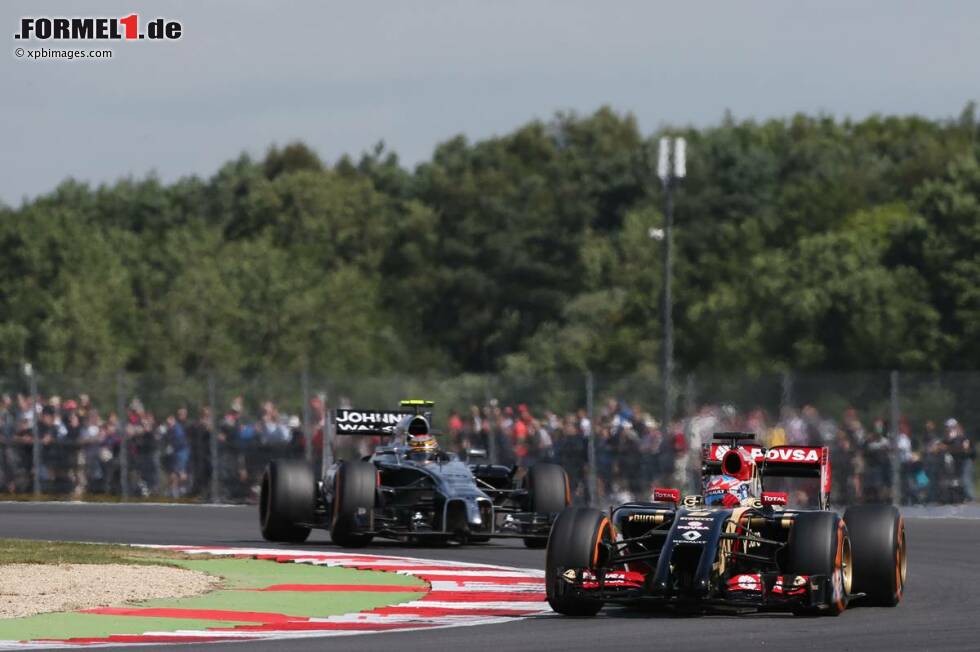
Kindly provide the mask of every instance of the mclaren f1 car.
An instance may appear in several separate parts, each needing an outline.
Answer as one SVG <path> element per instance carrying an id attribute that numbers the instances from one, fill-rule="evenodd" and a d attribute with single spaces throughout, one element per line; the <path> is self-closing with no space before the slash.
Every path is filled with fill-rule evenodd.
<path id="1" fill-rule="evenodd" d="M 892 505 L 864 505 L 848 508 L 842 516 L 829 508 L 830 468 L 828 448 L 779 446 L 765 449 L 753 442 L 751 433 L 719 433 L 702 450 L 702 494 L 682 497 L 677 489 L 655 489 L 652 502 L 633 502 L 620 505 L 605 513 L 591 508 L 570 508 L 559 514 L 549 538 L 546 559 L 546 594 L 551 607 L 559 613 L 577 616 L 593 616 L 606 604 L 614 603 L 701 612 L 724 610 L 788 611 L 800 615 L 839 615 L 851 602 L 894 607 L 901 600 L 907 577 L 907 544 L 903 518 Z M 766 490 L 765 482 L 780 477 L 817 479 L 818 506 L 806 509 L 788 507 L 789 493 Z"/>
<path id="2" fill-rule="evenodd" d="M 554 519 L 571 501 L 568 478 L 560 465 L 540 462 L 528 468 L 476 463 L 455 453 L 441 450 L 430 427 L 431 401 L 403 401 L 399 412 L 338 408 L 329 414 L 322 480 L 317 480 L 310 464 L 301 460 L 275 460 L 266 467 L 260 490 L 260 526 L 264 539 L 280 542 L 303 542 L 314 528 L 330 530 L 332 542 L 349 548 L 367 545 L 375 536 L 405 541 L 429 541 L 486 542 L 492 537 L 519 537 L 530 548 L 544 548 Z M 334 436 L 368 435 L 388 438 L 389 443 L 376 447 L 373 454 L 361 459 L 330 461 Z"/>

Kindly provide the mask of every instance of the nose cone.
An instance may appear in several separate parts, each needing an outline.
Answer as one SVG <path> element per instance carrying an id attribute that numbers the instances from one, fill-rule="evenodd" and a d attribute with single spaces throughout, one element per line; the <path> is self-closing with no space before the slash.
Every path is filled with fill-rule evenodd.
<path id="1" fill-rule="evenodd" d="M 467 521 L 470 526 L 483 526 L 483 520 L 477 500 L 468 500 L 466 503 Z"/>

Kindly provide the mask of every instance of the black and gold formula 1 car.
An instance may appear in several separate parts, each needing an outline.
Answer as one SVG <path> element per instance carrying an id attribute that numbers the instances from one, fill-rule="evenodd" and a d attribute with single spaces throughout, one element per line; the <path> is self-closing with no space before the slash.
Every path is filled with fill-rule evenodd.
<path id="1" fill-rule="evenodd" d="M 322 481 L 316 480 L 310 463 L 300 460 L 272 461 L 265 470 L 260 490 L 260 527 L 264 539 L 280 542 L 303 542 L 314 528 L 330 530 L 332 542 L 349 548 L 367 545 L 375 536 L 404 541 L 449 541 L 479 543 L 494 537 L 521 538 L 529 548 L 544 548 L 554 519 L 571 501 L 568 477 L 560 465 L 542 462 L 526 468 L 471 462 L 482 453 L 472 450 L 465 460 L 455 453 L 440 450 L 430 429 L 432 401 L 402 401 L 399 411 L 386 411 L 339 408 L 330 412 Z M 361 435 L 387 437 L 391 443 L 376 447 L 373 454 L 359 459 L 330 461 L 330 449 L 334 436 Z"/>
<path id="2" fill-rule="evenodd" d="M 779 446 L 765 449 L 751 441 L 752 434 L 718 433 L 702 452 L 702 494 L 682 497 L 677 489 L 655 489 L 652 502 L 630 502 L 604 512 L 589 508 L 570 508 L 559 514 L 549 537 L 546 562 L 547 600 L 556 612 L 576 616 L 594 616 L 606 603 L 694 611 L 787 611 L 802 615 L 839 615 L 851 602 L 894 607 L 901 600 L 907 576 L 907 545 L 903 518 L 892 505 L 864 505 L 848 508 L 842 516 L 829 508 L 830 469 L 828 448 Z M 804 510 L 787 507 L 788 493 L 764 490 L 765 480 L 780 477 L 818 479 L 818 507 Z"/>

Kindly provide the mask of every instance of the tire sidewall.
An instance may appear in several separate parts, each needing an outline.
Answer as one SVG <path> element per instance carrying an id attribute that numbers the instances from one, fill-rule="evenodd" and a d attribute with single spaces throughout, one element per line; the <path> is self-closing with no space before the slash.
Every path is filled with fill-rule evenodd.
<path id="1" fill-rule="evenodd" d="M 299 542 L 304 540 L 309 536 L 310 528 L 297 523 L 308 523 L 312 521 L 315 502 L 316 483 L 311 469 L 308 464 L 297 460 L 277 460 L 269 463 L 263 476 L 260 493 L 260 526 L 264 537 L 271 541 Z"/>
<path id="2" fill-rule="evenodd" d="M 797 608 L 796 613 L 812 615 L 839 615 L 847 606 L 850 596 L 845 586 L 844 561 L 846 546 L 850 545 L 846 524 L 840 516 L 833 512 L 802 512 L 796 516 L 789 538 L 788 551 L 784 573 L 801 576 L 821 575 L 829 577 L 831 593 L 822 608 Z"/>
<path id="3" fill-rule="evenodd" d="M 332 504 L 330 532 L 332 541 L 341 547 L 358 547 L 366 545 L 373 539 L 373 535 L 360 531 L 356 516 L 360 509 L 373 510 L 376 500 L 377 468 L 369 462 L 359 461 L 348 462 L 340 462 L 334 477 L 334 491 Z"/>
<path id="4" fill-rule="evenodd" d="M 571 504 L 569 479 L 563 468 L 557 464 L 546 462 L 539 462 L 530 468 L 526 481 L 529 494 L 529 510 L 535 513 L 559 513 Z"/>
<path id="5" fill-rule="evenodd" d="M 866 597 L 861 602 L 868 605 L 895 607 L 902 599 L 907 578 L 907 536 L 903 519 L 898 509 L 890 505 L 861 505 L 848 508 L 844 517 L 850 531 L 854 561 L 854 572 L 855 592 L 865 593 Z"/>
<path id="6" fill-rule="evenodd" d="M 567 569 L 593 569 L 601 561 L 600 538 L 613 537 L 611 522 L 607 516 L 598 510 L 589 508 L 570 508 L 561 512 L 553 525 L 548 541 L 546 556 L 546 591 L 549 603 L 555 611 L 568 615 L 581 616 L 595 615 L 602 607 L 601 601 L 569 595 L 565 591 L 566 583 L 560 574 Z"/>

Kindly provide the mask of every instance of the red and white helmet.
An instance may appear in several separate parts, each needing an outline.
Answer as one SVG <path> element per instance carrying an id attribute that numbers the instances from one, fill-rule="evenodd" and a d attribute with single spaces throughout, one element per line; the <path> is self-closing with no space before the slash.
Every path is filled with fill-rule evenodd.
<path id="1" fill-rule="evenodd" d="M 722 505 L 726 507 L 737 506 L 744 500 L 752 496 L 752 482 L 748 480 L 743 480 L 727 475 L 720 475 L 713 478 L 709 481 L 705 489 L 704 501 L 706 505 Z"/>

